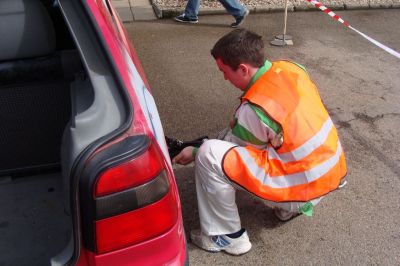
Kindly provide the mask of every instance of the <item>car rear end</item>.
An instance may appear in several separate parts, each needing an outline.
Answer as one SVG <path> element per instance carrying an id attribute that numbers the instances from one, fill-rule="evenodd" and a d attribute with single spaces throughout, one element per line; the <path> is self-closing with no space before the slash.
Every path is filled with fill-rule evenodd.
<path id="1" fill-rule="evenodd" d="M 89 145 L 74 163 L 70 170 L 71 206 L 75 215 L 75 256 L 79 265 L 182 265 L 187 260 L 185 238 L 181 214 L 181 206 L 160 120 L 154 100 L 150 92 L 142 69 L 134 51 L 127 39 L 121 23 L 109 2 L 88 0 L 80 4 L 60 0 L 61 8 L 65 14 L 71 14 L 69 26 L 73 28 L 78 21 L 79 14 L 72 15 L 73 11 L 78 12 L 79 7 L 83 7 L 81 16 L 87 15 L 88 22 L 102 45 L 102 50 L 125 102 L 126 119 L 119 128 Z"/>

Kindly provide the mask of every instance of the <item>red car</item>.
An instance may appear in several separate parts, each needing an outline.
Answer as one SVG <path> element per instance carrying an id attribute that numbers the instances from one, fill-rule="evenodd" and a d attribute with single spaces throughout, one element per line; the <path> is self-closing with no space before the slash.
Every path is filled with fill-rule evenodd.
<path id="1" fill-rule="evenodd" d="M 179 196 L 158 112 L 143 71 L 136 54 L 115 11 L 108 0 L 0 0 L 0 242 L 0 265 L 137 265 L 188 265 L 186 245 Z"/>

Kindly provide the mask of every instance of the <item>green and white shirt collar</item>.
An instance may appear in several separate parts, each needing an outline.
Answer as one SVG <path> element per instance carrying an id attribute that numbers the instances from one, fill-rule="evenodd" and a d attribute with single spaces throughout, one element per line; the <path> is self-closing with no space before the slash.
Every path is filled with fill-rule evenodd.
<path id="1" fill-rule="evenodd" d="M 270 61 L 266 60 L 263 66 L 258 69 L 258 70 L 253 76 L 244 92 L 245 94 L 249 88 L 265 73 L 271 68 L 272 64 Z"/>

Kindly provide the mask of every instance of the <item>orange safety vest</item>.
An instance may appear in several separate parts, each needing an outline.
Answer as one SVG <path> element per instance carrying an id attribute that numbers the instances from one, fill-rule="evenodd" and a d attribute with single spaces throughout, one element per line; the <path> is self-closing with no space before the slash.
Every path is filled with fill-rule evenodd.
<path id="1" fill-rule="evenodd" d="M 275 149 L 270 143 L 263 151 L 250 146 L 244 147 L 235 147 L 229 150 L 225 155 L 222 162 L 223 171 L 229 179 L 254 194 L 266 200 L 280 202 L 300 201 L 305 202 L 322 196 L 336 189 L 347 171 L 345 157 L 334 125 L 320 98 L 317 88 L 306 72 L 293 63 L 286 61 L 278 61 L 273 63 L 270 69 L 256 81 L 242 97 L 241 102 L 247 101 L 262 108 L 270 117 L 280 124 L 283 130 L 283 145 Z"/>

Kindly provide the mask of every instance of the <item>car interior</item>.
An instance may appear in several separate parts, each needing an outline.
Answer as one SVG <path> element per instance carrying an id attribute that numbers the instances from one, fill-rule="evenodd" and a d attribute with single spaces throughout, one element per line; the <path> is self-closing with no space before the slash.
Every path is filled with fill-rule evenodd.
<path id="1" fill-rule="evenodd" d="M 62 182 L 60 163 L 60 151 L 63 133 L 71 116 L 71 87 L 76 87 L 85 82 L 85 76 L 79 54 L 57 9 L 49 4 L 37 1 L 1 1 L 0 6 L 0 33 L 2 37 L 0 43 L 0 150 L 1 210 L 2 237 L 0 241 L 1 256 L 0 265 L 45 265 L 67 245 L 71 232 L 71 222 L 64 209 Z"/>
<path id="2" fill-rule="evenodd" d="M 20 0 L 1 0 L 0 5 L 0 194 L 0 248 L 1 252 L 0 265 L 34 265 L 63 264 L 59 260 L 66 260 L 65 253 L 71 253 L 72 225 L 69 203 L 70 171 L 75 160 L 85 147 L 100 137 L 118 128 L 124 119 L 116 92 L 107 92 L 108 84 L 97 77 L 104 77 L 100 63 L 92 63 L 97 60 L 102 61 L 102 57 L 89 55 L 97 50 L 78 43 L 79 35 L 84 36 L 84 24 L 74 32 L 70 23 L 62 13 L 58 1 Z M 93 86 L 93 80 L 97 80 L 99 85 Z M 85 49 L 89 50 L 84 58 Z M 111 121 L 103 122 L 104 118 Z M 94 69 L 93 74 L 87 74 Z M 75 20 L 76 26 L 80 23 Z"/>

